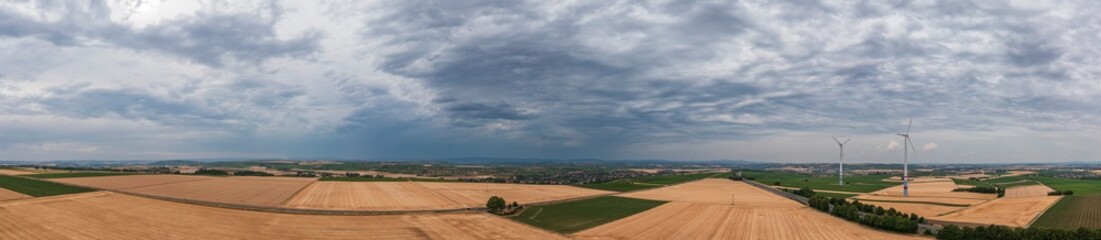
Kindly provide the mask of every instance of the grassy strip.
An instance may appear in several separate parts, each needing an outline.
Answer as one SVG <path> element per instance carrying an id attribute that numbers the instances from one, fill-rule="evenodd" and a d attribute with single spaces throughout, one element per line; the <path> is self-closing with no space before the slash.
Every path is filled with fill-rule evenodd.
<path id="1" fill-rule="evenodd" d="M 674 175 L 643 177 L 627 179 L 621 179 L 613 181 L 591 184 L 577 185 L 577 186 L 596 189 L 622 192 L 640 190 L 659 187 L 707 178 L 720 174 L 712 173 L 699 173 L 695 174 Z"/>
<path id="2" fill-rule="evenodd" d="M 819 196 L 837 198 L 847 198 L 851 197 L 858 196 L 857 194 L 847 194 L 839 193 L 821 192 L 815 192 L 815 196 Z"/>
<path id="3" fill-rule="evenodd" d="M 354 182 L 404 182 L 408 181 L 421 182 L 456 182 L 458 181 L 443 179 L 415 178 L 387 178 L 365 177 L 324 177 L 318 180 L 321 181 L 331 181 Z"/>
<path id="4" fill-rule="evenodd" d="M 836 176 L 824 177 L 815 177 L 810 175 L 784 172 L 767 172 L 745 171 L 742 176 L 753 178 L 760 183 L 775 186 L 779 183 L 779 186 L 794 187 L 796 188 L 807 187 L 817 190 L 828 190 L 865 193 L 875 191 L 894 186 L 900 185 L 902 182 L 887 182 L 882 180 L 891 176 L 888 175 L 867 175 L 849 176 L 845 177 L 846 185 L 838 185 L 838 179 Z"/>
<path id="5" fill-rule="evenodd" d="M 90 177 L 108 176 L 129 175 L 137 175 L 138 173 L 109 172 L 108 172 L 77 172 L 73 173 L 48 173 L 38 174 L 22 175 L 28 177 L 39 178 L 43 179 L 62 178 Z"/>
<path id="6" fill-rule="evenodd" d="M 8 189 L 17 192 L 36 197 L 68 194 L 94 191 L 95 190 L 84 188 L 71 186 L 50 182 L 17 177 L 0 175 L 0 187 Z"/>
<path id="7" fill-rule="evenodd" d="M 915 201 L 890 200 L 867 199 L 855 199 L 864 202 L 881 202 L 902 203 L 925 204 L 931 205 L 935 205 L 955 207 L 968 207 L 972 205 L 962 204 L 939 203 L 935 202 Z"/>
<path id="8" fill-rule="evenodd" d="M 1093 196 L 1066 196 L 1046 211 L 1030 226 L 1034 228 L 1047 228 L 1076 229 L 1080 227 L 1093 228 L 1101 228 L 1101 195 L 1095 195 Z"/>
<path id="9" fill-rule="evenodd" d="M 531 207 L 519 215 L 510 217 L 512 219 L 534 226 L 561 233 L 571 233 L 584 230 L 636 214 L 664 204 L 664 201 L 647 200 L 610 196 L 606 196 L 569 202 Z"/>

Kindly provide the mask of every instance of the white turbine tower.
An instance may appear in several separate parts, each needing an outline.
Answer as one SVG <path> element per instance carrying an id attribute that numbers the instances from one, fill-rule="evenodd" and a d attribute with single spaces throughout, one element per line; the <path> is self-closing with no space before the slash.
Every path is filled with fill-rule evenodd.
<path id="1" fill-rule="evenodd" d="M 909 134 L 912 123 L 912 117 L 908 124 L 906 133 L 896 133 L 904 138 L 904 167 L 903 184 L 904 188 L 903 195 L 904 197 L 908 197 L 908 181 L 909 183 L 908 174 L 908 154 L 912 149 L 915 156 L 917 155 L 915 146 L 914 148 Z"/>
<path id="2" fill-rule="evenodd" d="M 835 136 L 834 138 L 835 142 L 837 142 L 840 148 L 840 152 L 839 171 L 839 185 L 844 185 L 843 176 L 843 155 L 844 157 L 843 150 L 844 144 L 848 143 L 851 139 L 852 138 L 850 138 L 843 142 L 839 141 Z"/>

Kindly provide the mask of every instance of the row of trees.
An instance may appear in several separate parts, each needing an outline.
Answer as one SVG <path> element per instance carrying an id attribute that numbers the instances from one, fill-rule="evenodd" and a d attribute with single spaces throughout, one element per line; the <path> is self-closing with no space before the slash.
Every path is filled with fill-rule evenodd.
<path id="1" fill-rule="evenodd" d="M 253 171 L 235 171 L 232 175 L 239 176 L 274 176 L 274 174 L 269 173 L 265 172 Z"/>
<path id="2" fill-rule="evenodd" d="M 979 193 L 988 193 L 992 194 L 1001 193 L 1005 191 L 1000 188 L 993 187 L 979 186 L 975 186 L 977 187 L 965 188 L 958 188 L 953 191 L 955 191 L 960 192 L 958 191 L 963 191 Z"/>
<path id="3" fill-rule="evenodd" d="M 917 233 L 919 228 L 918 224 L 926 222 L 925 218 L 912 214 L 901 213 L 893 208 L 888 209 L 868 204 L 864 204 L 857 200 L 850 202 L 844 199 L 818 196 L 814 196 L 809 199 L 809 205 L 813 208 L 826 212 L 839 217 L 871 227 L 884 230 L 902 233 Z"/>
<path id="4" fill-rule="evenodd" d="M 954 225 L 947 225 L 936 234 L 937 239 L 946 240 L 1084 240 L 1088 239 L 1092 240 L 1101 239 L 1101 229 L 1094 229 L 1080 228 L 1076 230 L 1071 230 L 1040 228 L 1012 228 L 1004 226 L 992 225 L 985 227 L 961 227 Z"/>
<path id="5" fill-rule="evenodd" d="M 1069 195 L 1073 195 L 1075 193 L 1071 190 L 1068 190 L 1064 191 L 1053 191 L 1048 193 L 1049 196 Z"/>

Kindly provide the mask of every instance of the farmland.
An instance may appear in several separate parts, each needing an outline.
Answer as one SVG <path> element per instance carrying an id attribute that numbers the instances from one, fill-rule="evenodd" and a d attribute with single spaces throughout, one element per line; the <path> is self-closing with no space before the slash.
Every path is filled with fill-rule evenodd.
<path id="1" fill-rule="evenodd" d="M 509 202 L 530 203 L 557 200 L 611 193 L 605 191 L 558 185 L 531 185 L 509 184 L 465 183 L 424 182 L 349 182 L 328 181 L 314 183 L 286 202 L 285 207 L 294 208 L 360 210 L 431 210 L 482 207 L 490 196 L 502 196 Z"/>
<path id="2" fill-rule="evenodd" d="M 1032 226 L 1033 227 L 1076 229 L 1080 227 L 1093 228 L 1101 228 L 1101 195 L 1092 195 L 1090 196 L 1065 196 L 1038 218 Z"/>
<path id="3" fill-rule="evenodd" d="M 977 225 L 985 225 L 994 224 L 1015 227 L 1026 227 L 1047 208 L 1059 200 L 1059 196 L 1038 196 L 1036 197 L 1022 197 L 1000 198 L 955 212 L 941 216 L 935 217 L 928 217 L 926 219 Z"/>
<path id="4" fill-rule="evenodd" d="M 451 180 L 435 178 L 410 178 L 376 177 L 325 177 L 318 180 L 321 181 L 333 181 L 356 182 L 405 182 L 409 181 L 426 182 L 456 182 L 455 180 Z"/>
<path id="5" fill-rule="evenodd" d="M 5 175 L 25 175 L 38 173 L 30 170 L 21 169 L 1 168 L 0 169 L 0 174 Z"/>
<path id="6" fill-rule="evenodd" d="M 318 239 L 497 239 L 566 239 L 559 235 L 482 213 L 470 213 L 419 215 L 353 216 L 321 216 L 282 214 L 225 209 L 192 205 L 150 199 L 105 192 L 94 192 L 51 198 L 25 199 L 0 203 L 0 239 Z"/>
<path id="7" fill-rule="evenodd" d="M 590 184 L 578 185 L 582 187 L 620 192 L 633 191 L 654 188 L 691 181 L 707 178 L 712 176 L 719 175 L 719 173 L 697 173 L 695 174 L 672 175 L 664 176 L 657 176 L 622 179 L 607 182 Z"/>
<path id="8" fill-rule="evenodd" d="M 17 192 L 12 191 L 4 188 L 0 188 L 0 201 L 16 199 L 20 199 L 30 197 L 30 196 Z"/>
<path id="9" fill-rule="evenodd" d="M 93 190 L 84 188 L 69 186 L 51 182 L 42 181 L 10 176 L 0 175 L 0 188 L 4 188 L 12 191 L 31 196 L 38 197 L 87 192 Z"/>
<path id="10" fill-rule="evenodd" d="M 952 191 L 958 187 L 954 181 L 944 178 L 925 178 L 910 184 L 910 197 L 902 197 L 903 186 L 896 186 L 851 198 L 858 199 L 866 203 L 888 208 L 892 208 L 907 213 L 914 213 L 927 217 L 936 216 L 963 209 L 967 207 L 980 204 L 997 198 L 996 194 L 989 194 L 966 192 L 958 192 Z"/>
<path id="11" fill-rule="evenodd" d="M 73 178 L 65 178 L 49 179 L 53 181 L 101 189 L 119 190 L 139 187 L 159 185 L 195 181 L 208 180 L 216 177 L 181 175 L 121 175 L 119 176 L 87 177 Z"/>
<path id="12" fill-rule="evenodd" d="M 1092 195 L 1101 194 L 1101 180 L 1085 180 L 1071 179 L 1048 177 L 1031 177 L 1029 178 L 1040 182 L 1058 191 L 1073 191 L 1077 195 Z"/>
<path id="13" fill-rule="evenodd" d="M 645 200 L 610 196 L 601 197 L 562 203 L 538 206 L 527 209 L 521 214 L 511 217 L 512 219 L 549 230 L 565 233 L 572 233 L 617 220 L 662 205 L 664 201 Z"/>
<path id="14" fill-rule="evenodd" d="M 261 206 L 277 206 L 291 197 L 301 189 L 315 180 L 311 178 L 271 177 L 217 177 L 206 180 L 183 182 L 159 185 L 154 185 L 127 189 L 124 191 L 144 194 L 177 198 L 224 203 Z"/>
<path id="15" fill-rule="evenodd" d="M 1028 186 L 1022 186 L 1009 188 L 1005 190 L 1005 197 L 1017 197 L 1040 196 L 1047 196 L 1048 193 L 1055 190 L 1043 185 L 1030 185 Z"/>
<path id="16" fill-rule="evenodd" d="M 73 173 L 46 173 L 25 175 L 23 176 L 29 177 L 40 178 L 44 179 L 63 178 L 91 177 L 111 176 L 128 175 L 136 175 L 133 173 L 109 172 L 77 172 Z"/>
<path id="17" fill-rule="evenodd" d="M 828 190 L 854 192 L 871 192 L 893 186 L 899 185 L 902 183 L 882 181 L 890 176 L 886 175 L 867 175 L 849 176 L 845 177 L 846 185 L 838 185 L 838 180 L 835 176 L 827 177 L 818 177 L 802 174 L 779 172 L 764 172 L 748 171 L 743 173 L 743 176 L 753 178 L 758 182 L 770 185 L 774 185 L 778 182 L 780 186 L 793 187 L 808 187 L 817 190 Z"/>
<path id="18" fill-rule="evenodd" d="M 681 239 L 702 238 L 725 239 L 916 239 L 920 238 L 877 231 L 830 216 L 747 184 L 723 179 L 707 179 L 680 185 L 631 193 L 623 196 L 668 200 L 672 201 L 656 208 L 613 222 L 579 232 L 573 235 L 582 239 Z"/>

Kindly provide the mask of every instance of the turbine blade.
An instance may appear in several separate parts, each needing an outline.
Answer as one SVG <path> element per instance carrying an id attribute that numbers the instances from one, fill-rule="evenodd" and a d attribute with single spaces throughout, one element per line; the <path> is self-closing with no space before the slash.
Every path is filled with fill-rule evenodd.
<path id="1" fill-rule="evenodd" d="M 833 141 L 834 139 L 836 143 L 837 142 L 839 144 L 843 144 L 839 141 L 838 141 L 836 137 L 833 137 Z"/>
<path id="2" fill-rule="evenodd" d="M 907 141 L 910 145 L 913 152 L 915 156 L 917 155 L 916 148 L 913 144 L 911 139 L 907 136 L 906 139 Z"/>
<path id="3" fill-rule="evenodd" d="M 906 133 L 909 134 L 910 132 L 910 131 L 912 124 L 912 116 L 909 121 Z"/>
<path id="4" fill-rule="evenodd" d="M 852 138 L 849 138 L 843 143 L 847 144 L 851 139 Z"/>

